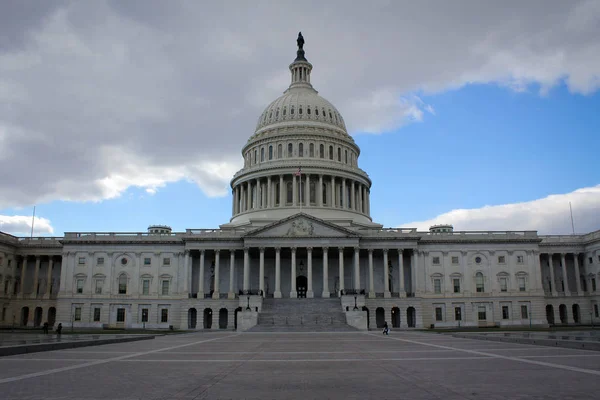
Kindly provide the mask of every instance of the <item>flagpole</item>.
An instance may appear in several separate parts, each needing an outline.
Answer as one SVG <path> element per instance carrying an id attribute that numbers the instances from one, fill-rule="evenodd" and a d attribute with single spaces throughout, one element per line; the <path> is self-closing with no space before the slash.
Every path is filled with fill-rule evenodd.
<path id="1" fill-rule="evenodd" d="M 574 225 L 572 209 L 571 202 L 569 202 L 570 212 L 571 221 L 572 227 L 572 234 L 575 235 Z"/>
<path id="2" fill-rule="evenodd" d="M 34 237 L 33 236 L 34 225 L 35 217 L 35 208 L 36 208 L 34 205 L 33 211 L 32 222 L 30 238 Z"/>

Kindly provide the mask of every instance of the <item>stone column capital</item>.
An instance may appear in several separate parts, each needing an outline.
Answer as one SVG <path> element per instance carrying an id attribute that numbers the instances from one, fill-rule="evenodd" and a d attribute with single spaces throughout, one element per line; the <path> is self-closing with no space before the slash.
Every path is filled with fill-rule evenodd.
<path id="1" fill-rule="evenodd" d="M 387 254 L 388 253 L 388 249 L 384 249 L 382 250 L 384 254 Z"/>
<path id="2" fill-rule="evenodd" d="M 368 253 L 371 257 L 374 251 L 374 249 L 368 249 Z"/>
<path id="3" fill-rule="evenodd" d="M 214 251 L 216 255 L 220 255 L 219 254 L 221 250 L 222 249 L 215 249 Z"/>
<path id="4" fill-rule="evenodd" d="M 307 251 L 308 252 L 312 252 L 313 248 L 314 247 L 306 247 Z"/>
<path id="5" fill-rule="evenodd" d="M 343 252 L 345 248 L 343 247 L 338 247 L 338 251 L 341 253 L 343 253 Z"/>
<path id="6" fill-rule="evenodd" d="M 325 255 L 328 251 L 328 247 L 322 247 L 323 252 Z"/>
<path id="7" fill-rule="evenodd" d="M 402 255 L 404 251 L 404 249 L 400 248 L 399 247 L 398 252 L 401 256 Z"/>
<path id="8" fill-rule="evenodd" d="M 291 252 L 295 254 L 297 249 L 296 247 L 291 247 L 290 250 L 291 248 Z"/>
<path id="9" fill-rule="evenodd" d="M 275 247 L 275 249 L 276 253 L 280 253 L 281 249 L 281 247 L 277 246 L 279 247 Z"/>
<path id="10" fill-rule="evenodd" d="M 244 253 L 248 253 L 250 248 L 248 247 L 244 247 Z"/>
<path id="11" fill-rule="evenodd" d="M 354 246 L 354 248 L 355 252 L 359 252 L 360 250 L 360 246 Z"/>
<path id="12" fill-rule="evenodd" d="M 201 255 L 205 255 L 205 250 L 203 249 L 201 249 L 200 252 Z M 187 250 L 186 248 L 185 253 L 189 255 L 190 251 L 191 250 Z"/>
<path id="13" fill-rule="evenodd" d="M 260 253 L 264 253 L 265 251 L 265 247 L 259 247 L 259 249 Z"/>

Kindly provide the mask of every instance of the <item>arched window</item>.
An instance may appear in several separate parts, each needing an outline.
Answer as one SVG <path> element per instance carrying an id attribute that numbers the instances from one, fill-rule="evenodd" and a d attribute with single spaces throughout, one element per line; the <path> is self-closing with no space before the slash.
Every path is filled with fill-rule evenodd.
<path id="1" fill-rule="evenodd" d="M 299 115 L 302 115 L 303 114 L 303 110 L 301 105 L 299 105 L 298 112 Z"/>
<path id="2" fill-rule="evenodd" d="M 334 159 L 334 152 L 333 147 L 331 144 L 329 147 L 329 159 L 332 160 Z"/>
<path id="3" fill-rule="evenodd" d="M 279 159 L 283 158 L 282 148 L 282 144 L 278 144 L 277 157 Z"/>
<path id="4" fill-rule="evenodd" d="M 287 204 L 291 204 L 293 201 L 293 189 L 292 182 L 287 182 L 287 191 L 286 202 Z"/>
<path id="5" fill-rule="evenodd" d="M 337 150 L 337 156 L 338 162 L 341 162 L 341 148 L 338 147 Z"/>
<path id="6" fill-rule="evenodd" d="M 257 162 L 257 155 L 258 153 L 256 149 L 254 151 L 254 159 L 253 164 L 256 164 Z"/>
<path id="7" fill-rule="evenodd" d="M 291 106 L 290 113 L 292 115 L 294 115 L 294 106 Z"/>
<path id="8" fill-rule="evenodd" d="M 260 161 L 263 162 L 264 162 L 265 151 L 264 147 L 261 148 L 261 152 Z"/>
<path id="9" fill-rule="evenodd" d="M 324 152 L 324 145 L 322 144 L 320 144 L 319 149 L 319 154 L 320 158 L 324 158 L 325 153 Z"/>
<path id="10" fill-rule="evenodd" d="M 345 163 L 348 164 L 348 152 L 349 151 L 345 150 Z"/>
<path id="11" fill-rule="evenodd" d="M 319 116 L 319 113 L 318 108 L 315 108 L 315 115 L 318 116 Z"/>
<path id="12" fill-rule="evenodd" d="M 279 108 L 277 108 L 276 113 L 276 120 L 278 120 L 279 114 Z"/>
<path id="13" fill-rule="evenodd" d="M 287 156 L 291 158 L 293 155 L 293 145 L 294 144 L 290 143 L 288 145 L 288 152 Z"/>
<path id="14" fill-rule="evenodd" d="M 329 117 L 331 121 L 333 121 L 333 117 L 330 109 L 329 112 Z"/>
<path id="15" fill-rule="evenodd" d="M 326 113 L 324 107 L 322 110 L 322 115 L 325 119 L 326 116 Z"/>
<path id="16" fill-rule="evenodd" d="M 272 111 L 270 111 L 269 116 L 269 120 L 273 119 L 272 118 Z"/>
<path id="17" fill-rule="evenodd" d="M 283 108 L 283 116 L 286 116 L 287 107 L 285 105 Z"/>
<path id="18" fill-rule="evenodd" d="M 311 115 L 311 111 L 310 106 L 307 106 L 307 114 L 310 115 Z"/>
<path id="19" fill-rule="evenodd" d="M 298 148 L 298 155 L 299 157 L 303 157 L 303 143 L 299 143 Z"/>
<path id="20" fill-rule="evenodd" d="M 309 200 L 310 204 L 312 204 L 316 203 L 316 185 L 314 181 L 311 181 L 310 184 L 310 191 Z"/>
<path id="21" fill-rule="evenodd" d="M 269 149 L 268 159 L 271 160 L 273 159 L 273 146 L 271 145 L 270 144 Z"/>
<path id="22" fill-rule="evenodd" d="M 127 294 L 127 275 L 124 273 L 123 273 L 119 276 L 118 281 L 118 293 L 121 294 Z"/>
<path id="23" fill-rule="evenodd" d="M 482 273 L 481 272 L 477 272 L 476 275 L 476 292 L 480 293 L 483 292 L 484 292 L 484 278 Z"/>
<path id="24" fill-rule="evenodd" d="M 309 157 L 314 157 L 314 144 L 312 143 L 310 143 L 309 148 Z"/>
<path id="25" fill-rule="evenodd" d="M 323 205 L 327 205 L 327 187 L 326 183 L 323 183 L 322 188 L 322 201 Z"/>

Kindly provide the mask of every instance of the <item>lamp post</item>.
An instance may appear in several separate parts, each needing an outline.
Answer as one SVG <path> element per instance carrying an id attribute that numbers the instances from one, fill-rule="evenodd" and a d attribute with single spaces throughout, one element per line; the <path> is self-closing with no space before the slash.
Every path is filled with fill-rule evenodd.
<path id="1" fill-rule="evenodd" d="M 355 302 L 354 309 L 354 311 L 357 311 L 358 310 L 357 303 L 357 297 L 355 294 L 354 298 Z"/>
<path id="2" fill-rule="evenodd" d="M 250 311 L 251 310 L 250 307 L 250 296 L 247 296 L 247 305 L 246 310 Z"/>

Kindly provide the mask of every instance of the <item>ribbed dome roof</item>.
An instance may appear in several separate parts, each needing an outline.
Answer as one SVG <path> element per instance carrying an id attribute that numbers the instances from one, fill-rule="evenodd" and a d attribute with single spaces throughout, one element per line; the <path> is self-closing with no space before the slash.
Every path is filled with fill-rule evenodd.
<path id="1" fill-rule="evenodd" d="M 318 95 L 317 91 L 308 87 L 297 87 L 288 89 L 284 94 L 272 102 L 264 111 L 259 118 L 256 129 L 256 131 L 273 124 L 277 124 L 288 121 L 313 121 L 333 125 L 346 131 L 344 120 L 339 112 L 329 101 Z"/>

